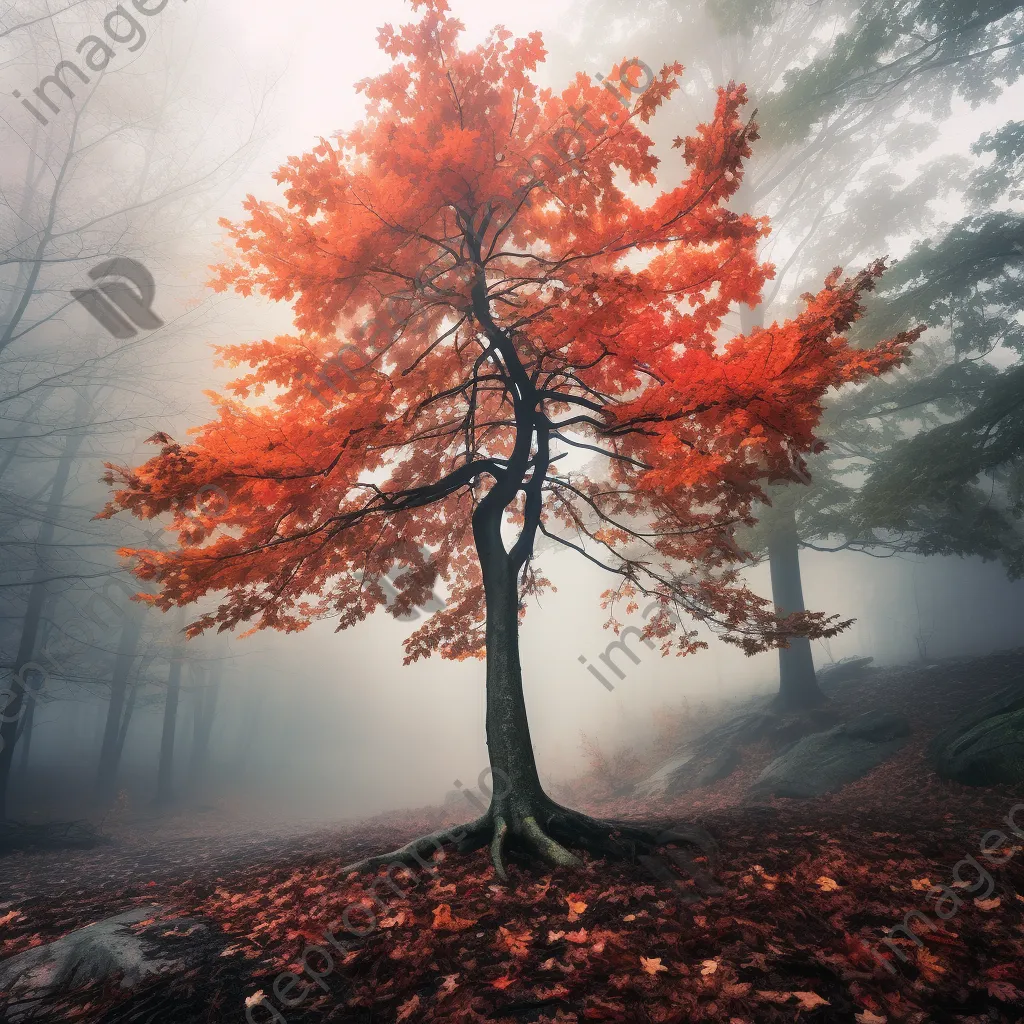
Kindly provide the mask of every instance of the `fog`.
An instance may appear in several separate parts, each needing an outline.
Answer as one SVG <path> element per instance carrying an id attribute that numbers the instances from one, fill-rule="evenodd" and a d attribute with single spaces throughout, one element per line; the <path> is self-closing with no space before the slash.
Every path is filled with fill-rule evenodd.
<path id="1" fill-rule="evenodd" d="M 4 531 L 11 542 L 3 569 L 3 663 L 16 665 L 28 585 L 41 563 L 56 581 L 47 584 L 56 629 L 118 569 L 115 548 L 135 544 L 154 526 L 128 517 L 92 521 L 110 495 L 100 478 L 104 462 L 136 464 L 153 453 L 144 440 L 159 430 L 179 439 L 212 415 L 203 391 L 224 385 L 232 370 L 214 365 L 211 344 L 270 338 L 289 329 L 288 304 L 209 291 L 207 269 L 224 255 L 220 218 L 238 219 L 246 195 L 280 201 L 271 173 L 288 158 L 362 119 L 364 99 L 352 84 L 385 70 L 390 62 L 374 43 L 380 25 L 410 21 L 409 7 L 398 0 L 369 4 L 309 0 L 290 6 L 247 0 L 175 0 L 145 21 L 146 42 L 118 44 L 109 66 L 42 126 L 12 93 L 25 95 L 100 24 L 113 5 L 88 1 L 0 38 L 0 75 L 5 251 L 25 255 L 44 224 L 62 233 L 2 363 L 4 399 L 4 446 L 14 461 L 2 482 Z M 359 817 L 397 808 L 440 804 L 452 787 L 475 787 L 486 764 L 484 662 L 429 659 L 403 666 L 402 641 L 421 620 L 397 621 L 378 610 L 367 622 L 337 633 L 329 617 L 300 632 L 199 638 L 188 645 L 175 744 L 174 792 L 192 804 L 267 823 Z M 521 645 L 526 699 L 542 780 L 569 779 L 585 770 L 582 734 L 609 749 L 645 745 L 665 709 L 725 702 L 778 687 L 778 654 L 772 651 L 748 658 L 703 629 L 710 649 L 684 658 L 663 658 L 634 637 L 614 658 L 618 675 L 601 659 L 615 640 L 599 602 L 607 583 L 598 569 L 548 546 L 539 561 L 557 589 L 527 607 Z M 985 653 L 1020 644 L 1024 583 L 1008 581 L 1002 564 L 969 557 L 804 550 L 800 559 L 806 607 L 856 621 L 840 636 L 811 644 L 816 668 L 849 656 L 871 656 L 880 667 Z M 87 657 L 73 644 L 73 659 L 53 674 L 34 714 L 27 765 L 16 749 L 11 805 L 16 815 L 99 814 L 92 796 L 109 702 L 109 682 L 127 606 L 115 590 L 115 607 Z M 499 21 L 518 35 L 541 30 L 550 55 L 538 79 L 558 88 L 575 70 L 596 73 L 640 45 L 625 31 L 603 30 L 585 10 L 564 0 L 522 0 L 514 5 L 450 0 L 474 45 Z M 133 664 L 139 686 L 116 776 L 116 791 L 140 814 L 154 798 L 174 614 L 150 610 L 140 628 L 155 657 Z M 112 255 L 131 256 L 152 273 L 160 327 L 123 340 L 102 331 L 69 291 L 89 286 L 88 269 Z M 934 119 L 935 139 L 893 166 L 909 179 L 939 154 L 966 157 L 971 143 L 1021 110 L 1017 84 L 975 108 L 954 96 L 949 114 Z M 57 525 L 66 550 L 36 563 L 35 532 L 46 519 L 46 484 L 69 436 L 81 439 Z M 881 253 L 903 257 L 935 224 L 950 224 L 965 210 L 957 195 L 937 195 L 926 225 L 912 226 Z M 188 782 L 201 698 L 219 678 L 208 757 L 200 781 Z M 651 126 L 661 153 L 671 137 L 693 129 L 692 101 L 680 93 Z M 70 140 L 84 151 L 50 221 L 45 202 Z M 14 317 L 29 265 L 13 261 L 1 269 L 5 318 Z M 770 242 L 769 257 L 783 264 L 801 236 L 783 222 Z M 43 6 L 26 2 L 4 12 L 0 28 L 41 16 Z M 771 595 L 767 563 L 743 570 L 758 594 Z M 87 394 L 92 405 L 87 428 L 76 422 L 74 402 Z M 690 54 L 663 52 L 639 54 L 651 65 Z M 586 669 L 601 668 L 611 690 Z"/>

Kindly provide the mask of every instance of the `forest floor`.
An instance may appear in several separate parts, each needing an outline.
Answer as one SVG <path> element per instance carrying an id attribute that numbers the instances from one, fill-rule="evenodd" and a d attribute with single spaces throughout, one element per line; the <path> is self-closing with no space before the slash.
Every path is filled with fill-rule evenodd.
<path id="1" fill-rule="evenodd" d="M 663 750 L 595 757 L 594 772 L 553 795 L 593 814 L 659 823 L 698 822 L 716 837 L 722 850 L 715 877 L 725 892 L 706 897 L 683 875 L 671 888 L 637 865 L 587 858 L 581 871 L 510 865 L 510 883 L 498 885 L 485 850 L 439 859 L 435 875 L 394 876 L 400 890 L 378 885 L 379 900 L 370 917 L 369 877 L 345 877 L 342 866 L 371 852 L 383 852 L 455 818 L 455 809 L 426 808 L 319 831 L 229 831 L 218 820 L 137 830 L 90 850 L 18 853 L 0 860 L 0 959 L 134 906 L 158 905 L 158 918 L 200 917 L 213 922 L 219 943 L 200 965 L 124 992 L 109 984 L 60 1003 L 42 1004 L 34 1019 L 97 1022 L 238 1022 L 249 1021 L 336 1022 L 644 1022 L 987 1022 L 1024 1020 L 1024 840 L 1014 836 L 1005 818 L 1024 798 L 1022 787 L 970 788 L 938 779 L 925 756 L 930 737 L 1008 683 L 1024 676 L 1024 651 L 880 671 L 835 692 L 833 709 L 846 718 L 873 708 L 905 714 L 913 729 L 909 742 L 889 761 L 833 796 L 802 800 L 749 798 L 749 785 L 773 755 L 766 745 L 749 745 L 736 772 L 708 789 L 642 802 L 611 795 L 624 778 L 640 779 L 663 758 Z M 881 940 L 909 920 L 919 935 Z"/>

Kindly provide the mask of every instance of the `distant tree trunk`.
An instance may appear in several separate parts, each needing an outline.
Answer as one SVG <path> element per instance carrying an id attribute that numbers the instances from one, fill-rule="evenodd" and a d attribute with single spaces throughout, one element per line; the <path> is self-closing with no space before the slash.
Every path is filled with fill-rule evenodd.
<path id="1" fill-rule="evenodd" d="M 231 771 L 234 776 L 240 777 L 244 776 L 254 738 L 259 735 L 263 716 L 263 708 L 266 697 L 264 690 L 254 687 L 246 687 L 245 703 L 246 711 L 232 759 Z"/>
<path id="2" fill-rule="evenodd" d="M 798 538 L 795 518 L 791 513 L 786 516 L 786 522 L 773 532 L 768 543 L 773 600 L 779 613 L 786 614 L 805 610 L 800 573 Z M 814 706 L 823 702 L 825 698 L 817 684 L 809 639 L 805 637 L 790 638 L 788 647 L 779 649 L 780 680 L 779 703 L 788 708 L 801 708 Z"/>
<path id="3" fill-rule="evenodd" d="M 773 601 L 778 611 L 783 614 L 806 610 L 803 597 L 799 556 L 799 540 L 795 515 L 791 512 L 785 514 L 784 520 L 769 538 L 768 551 Z M 825 699 L 817 684 L 810 644 L 808 638 L 791 638 L 788 647 L 779 649 L 780 681 L 778 700 L 783 707 L 792 708 L 810 707 L 822 703 Z M 753 309 L 740 305 L 741 330 L 745 335 L 764 324 L 765 307 L 761 305 Z"/>
<path id="4" fill-rule="evenodd" d="M 116 742 L 116 761 L 120 765 L 126 738 L 136 702 L 138 692 L 141 684 L 137 678 L 129 689 L 120 727 Z"/>
<path id="5" fill-rule="evenodd" d="M 20 746 L 19 775 L 23 781 L 27 774 L 34 721 L 35 701 L 29 701 L 17 742 Z"/>
<path id="6" fill-rule="evenodd" d="M 5 707 L 0 708 L 0 822 L 7 819 L 7 797 L 14 751 L 19 730 L 19 721 L 34 699 L 34 694 L 44 687 L 47 676 L 46 669 L 32 661 L 40 628 L 49 572 L 45 566 L 38 564 L 30 589 L 18 648 L 12 668 L 12 694 Z M 45 514 L 37 538 L 37 550 L 43 554 L 52 544 L 72 466 L 85 434 L 79 433 L 68 437 L 53 480 Z M 88 400 L 80 397 L 75 405 L 74 423 L 84 423 L 89 404 Z M 38 682 L 29 685 L 28 674 L 39 676 Z"/>
<path id="7" fill-rule="evenodd" d="M 183 647 L 179 646 L 172 651 L 163 719 L 157 783 L 156 803 L 161 806 L 166 806 L 173 801 L 173 757 L 182 667 Z"/>
<path id="8" fill-rule="evenodd" d="M 203 682 L 197 690 L 195 702 L 193 706 L 193 740 L 190 755 L 189 778 L 189 788 L 194 794 L 201 787 L 209 760 L 209 745 L 219 692 L 220 684 L 221 667 L 218 663 L 213 669 L 208 680 Z"/>
<path id="9" fill-rule="evenodd" d="M 97 774 L 97 796 L 104 801 L 115 797 L 119 757 L 118 742 L 131 670 L 135 661 L 142 622 L 142 610 L 132 603 L 125 612 L 118 649 L 111 681 L 111 691 Z"/>

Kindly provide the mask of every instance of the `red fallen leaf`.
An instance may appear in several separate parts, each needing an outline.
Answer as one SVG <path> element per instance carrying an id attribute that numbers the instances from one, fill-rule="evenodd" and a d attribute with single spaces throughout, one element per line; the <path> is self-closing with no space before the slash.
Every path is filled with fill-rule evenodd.
<path id="1" fill-rule="evenodd" d="M 514 979 L 505 975 L 491 982 L 492 986 L 502 991 L 514 984 Z"/>
<path id="2" fill-rule="evenodd" d="M 498 945 L 507 949 L 514 957 L 519 958 L 527 956 L 529 952 L 529 945 L 534 934 L 530 931 L 516 933 L 502 926 L 498 931 Z"/>
<path id="3" fill-rule="evenodd" d="M 1003 1002 L 1011 1003 L 1022 999 L 1022 992 L 1009 982 L 997 981 L 986 981 L 985 988 L 989 995 Z"/>
<path id="4" fill-rule="evenodd" d="M 460 976 L 458 973 L 444 976 L 442 984 L 437 993 L 442 996 L 450 995 L 458 986 L 456 979 Z"/>
<path id="5" fill-rule="evenodd" d="M 420 996 L 414 995 L 407 1001 L 399 1006 L 396 1021 L 400 1022 L 407 1019 L 411 1014 L 417 1010 L 420 1004 Z"/>
<path id="6" fill-rule="evenodd" d="M 569 908 L 568 918 L 569 922 L 574 922 L 578 921 L 580 916 L 587 910 L 588 905 L 585 901 L 580 900 L 578 894 L 570 894 L 565 898 Z"/>
<path id="7" fill-rule="evenodd" d="M 945 969 L 937 957 L 930 953 L 927 949 L 922 948 L 918 950 L 916 957 L 917 965 L 923 976 L 926 980 L 933 983 L 938 981 L 945 972 Z"/>
<path id="8" fill-rule="evenodd" d="M 588 940 L 588 933 L 586 929 L 580 929 L 577 931 L 566 932 L 565 938 L 570 942 L 577 944 L 585 944 Z"/>
<path id="9" fill-rule="evenodd" d="M 450 905 L 446 904 L 441 904 L 433 909 L 433 920 L 432 929 L 439 931 L 450 931 L 454 932 L 466 930 L 476 924 L 476 919 L 465 919 L 453 917 Z"/>
<path id="10" fill-rule="evenodd" d="M 570 990 L 562 984 L 556 984 L 553 988 L 547 989 L 539 987 L 533 990 L 538 1000 L 559 999 L 569 995 Z"/>
<path id="11" fill-rule="evenodd" d="M 730 998 L 738 998 L 746 996 L 752 987 L 751 983 L 741 982 L 736 983 L 726 983 L 722 988 L 722 994 Z"/>

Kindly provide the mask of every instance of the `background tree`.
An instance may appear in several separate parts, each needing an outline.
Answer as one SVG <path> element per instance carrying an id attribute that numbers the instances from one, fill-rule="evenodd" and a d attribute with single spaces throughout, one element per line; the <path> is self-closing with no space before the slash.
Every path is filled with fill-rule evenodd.
<path id="1" fill-rule="evenodd" d="M 212 202 L 215 189 L 240 171 L 251 153 L 256 123 L 222 133 L 223 147 L 212 153 L 204 144 L 213 122 L 201 106 L 201 88 L 187 88 L 173 46 L 167 45 L 149 80 L 151 91 L 114 74 L 101 74 L 81 86 L 71 71 L 71 96 L 59 91 L 61 112 L 44 125 L 21 106 L 0 128 L 0 408 L 0 540 L 4 554 L 0 582 L 2 664 L 6 674 L 0 693 L 0 819 L 4 818 L 12 757 L 33 701 L 26 695 L 42 686 L 45 673 L 55 682 L 46 699 L 56 699 L 105 681 L 110 699 L 97 783 L 102 794 L 110 796 L 122 742 L 135 705 L 140 658 L 136 614 L 110 617 L 108 590 L 124 573 L 113 552 L 119 544 L 142 542 L 135 526 L 92 521 L 103 495 L 98 480 L 104 461 L 132 452 L 142 421 L 156 411 L 166 420 L 179 411 L 159 363 L 173 347 L 180 355 L 191 327 L 201 323 L 205 310 L 180 311 L 167 280 L 182 276 L 182 248 Z M 160 276 L 155 308 L 164 324 L 126 339 L 112 337 L 87 315 L 72 294 L 94 286 L 88 271 L 117 257 L 137 258 Z M 104 22 L 110 6 L 95 0 L 67 4 L 55 13 L 36 0 L 27 0 L 12 27 L 0 34 L 0 62 L 39 79 L 65 57 L 60 36 L 70 30 L 80 39 Z M 43 606 L 49 602 L 53 629 L 44 638 Z M 74 636 L 61 633 L 67 624 L 75 624 Z M 134 60 L 143 65 L 150 55 L 139 53 Z"/>
<path id="2" fill-rule="evenodd" d="M 956 96 L 975 104 L 991 100 L 1019 77 L 1024 66 L 1024 14 L 1019 5 L 998 1 L 972 5 L 913 0 L 903 3 L 805 3 L 800 0 L 741 0 L 726 4 L 592 0 L 579 6 L 584 30 L 574 51 L 606 64 L 626 47 L 650 63 L 677 56 L 692 70 L 683 89 L 672 98 L 679 120 L 688 119 L 712 90 L 734 79 L 747 83 L 763 134 L 733 205 L 736 209 L 770 215 L 776 235 L 764 243 L 763 253 L 775 259 L 778 270 L 759 307 L 741 312 L 735 326 L 741 332 L 794 309 L 802 292 L 813 287 L 836 262 L 850 266 L 890 251 L 902 236 L 928 234 L 938 213 L 935 203 L 959 185 L 964 161 L 958 158 L 917 159 L 937 137 L 937 124 L 949 114 Z M 745 540 L 769 558 L 774 601 L 785 611 L 803 609 L 799 548 L 819 545 L 826 537 L 810 528 L 824 523 L 815 508 L 832 509 L 832 500 L 850 486 L 848 474 L 837 479 L 826 474 L 846 463 L 821 456 L 811 462 L 812 487 L 770 487 L 771 508 L 759 512 L 760 529 Z M 780 654 L 780 698 L 793 705 L 820 702 L 809 641 L 796 637 Z M 840 411 L 822 428 L 830 446 L 863 446 L 865 422 Z M 890 551 L 870 545 L 870 533 L 849 547 L 856 550 Z M 673 131 L 670 117 L 656 136 L 664 147 Z M 884 447 L 884 435 L 872 443 Z"/>
<path id="3" fill-rule="evenodd" d="M 287 207 L 248 198 L 246 222 L 229 227 L 240 257 L 220 270 L 216 285 L 292 301 L 297 334 L 223 348 L 222 358 L 252 368 L 216 400 L 218 414 L 187 446 L 158 435 L 161 452 L 138 469 L 111 467 L 110 482 L 121 485 L 104 514 L 174 515 L 180 550 L 131 550 L 137 576 L 160 587 L 154 603 L 165 609 L 218 593 L 219 605 L 194 619 L 187 632 L 238 626 L 300 630 L 314 617 L 332 615 L 344 629 L 386 602 L 380 580 L 400 564 L 392 615 L 424 602 L 440 574 L 452 598 L 406 640 L 407 661 L 438 651 L 447 658 L 486 657 L 486 728 L 491 768 L 507 785 L 459 838 L 463 846 L 487 844 L 501 878 L 508 845 L 561 865 L 578 863 L 567 844 L 605 853 L 656 841 L 641 827 L 598 821 L 555 804 L 540 787 L 523 695 L 518 630 L 526 601 L 548 586 L 533 558 L 534 539 L 543 533 L 605 569 L 616 581 L 605 600 L 653 603 L 646 633 L 682 655 L 705 645 L 685 631 L 673 638 L 673 612 L 710 625 L 749 654 L 783 644 L 791 634 L 832 636 L 843 626 L 812 612 L 780 619 L 738 579 L 734 527 L 750 520 L 764 483 L 794 477 L 814 438 L 824 392 L 899 364 L 916 332 L 907 332 L 870 350 L 854 350 L 842 337 L 883 268 L 877 263 L 847 281 L 836 270 L 793 318 L 718 344 L 722 319 L 735 304 L 755 305 L 773 269 L 755 257 L 767 223 L 730 210 L 756 130 L 741 119 L 743 86 L 720 90 L 712 119 L 678 144 L 689 171 L 642 207 L 617 187 L 618 173 L 655 186 L 657 164 L 641 126 L 676 88 L 680 65 L 665 66 L 625 118 L 618 99 L 581 74 L 558 96 L 539 91 L 530 76 L 544 53 L 538 33 L 517 41 L 499 28 L 478 48 L 464 53 L 444 0 L 422 0 L 420 22 L 380 32 L 381 47 L 395 60 L 391 71 L 360 85 L 368 97 L 366 122 L 280 168 Z M 209 484 L 224 489 L 231 502 L 216 538 L 201 515 L 188 522 L 174 510 Z M 340 336 L 363 348 L 358 367 L 344 349 L 328 411 L 304 380 L 325 371 Z M 587 109 L 608 129 L 597 133 L 569 165 L 545 157 L 562 132 L 579 133 Z M 360 867 L 416 857 L 441 840 L 435 834 Z M 589 478 L 571 468 L 585 454 L 604 458 L 603 475 Z M 643 559 L 623 553 L 639 541 L 647 547 Z"/>
<path id="4" fill-rule="evenodd" d="M 1024 511 L 1024 338 L 1024 217 L 1012 205 L 1024 195 L 1024 122 L 1009 122 L 1000 130 L 984 135 L 974 147 L 975 154 L 992 154 L 991 162 L 972 173 L 966 193 L 976 208 L 936 240 L 921 242 L 894 270 L 882 300 L 862 325 L 871 337 L 901 321 L 925 321 L 943 332 L 950 359 L 914 389 L 892 397 L 903 410 L 919 409 L 914 400 L 932 395 L 935 412 L 929 419 L 919 418 L 913 436 L 901 436 L 862 469 L 868 478 L 852 504 L 850 516 L 859 530 L 899 536 L 908 549 L 924 554 L 974 555 L 1002 561 L 1012 579 L 1024 576 L 1024 534 L 1019 523 Z"/>

